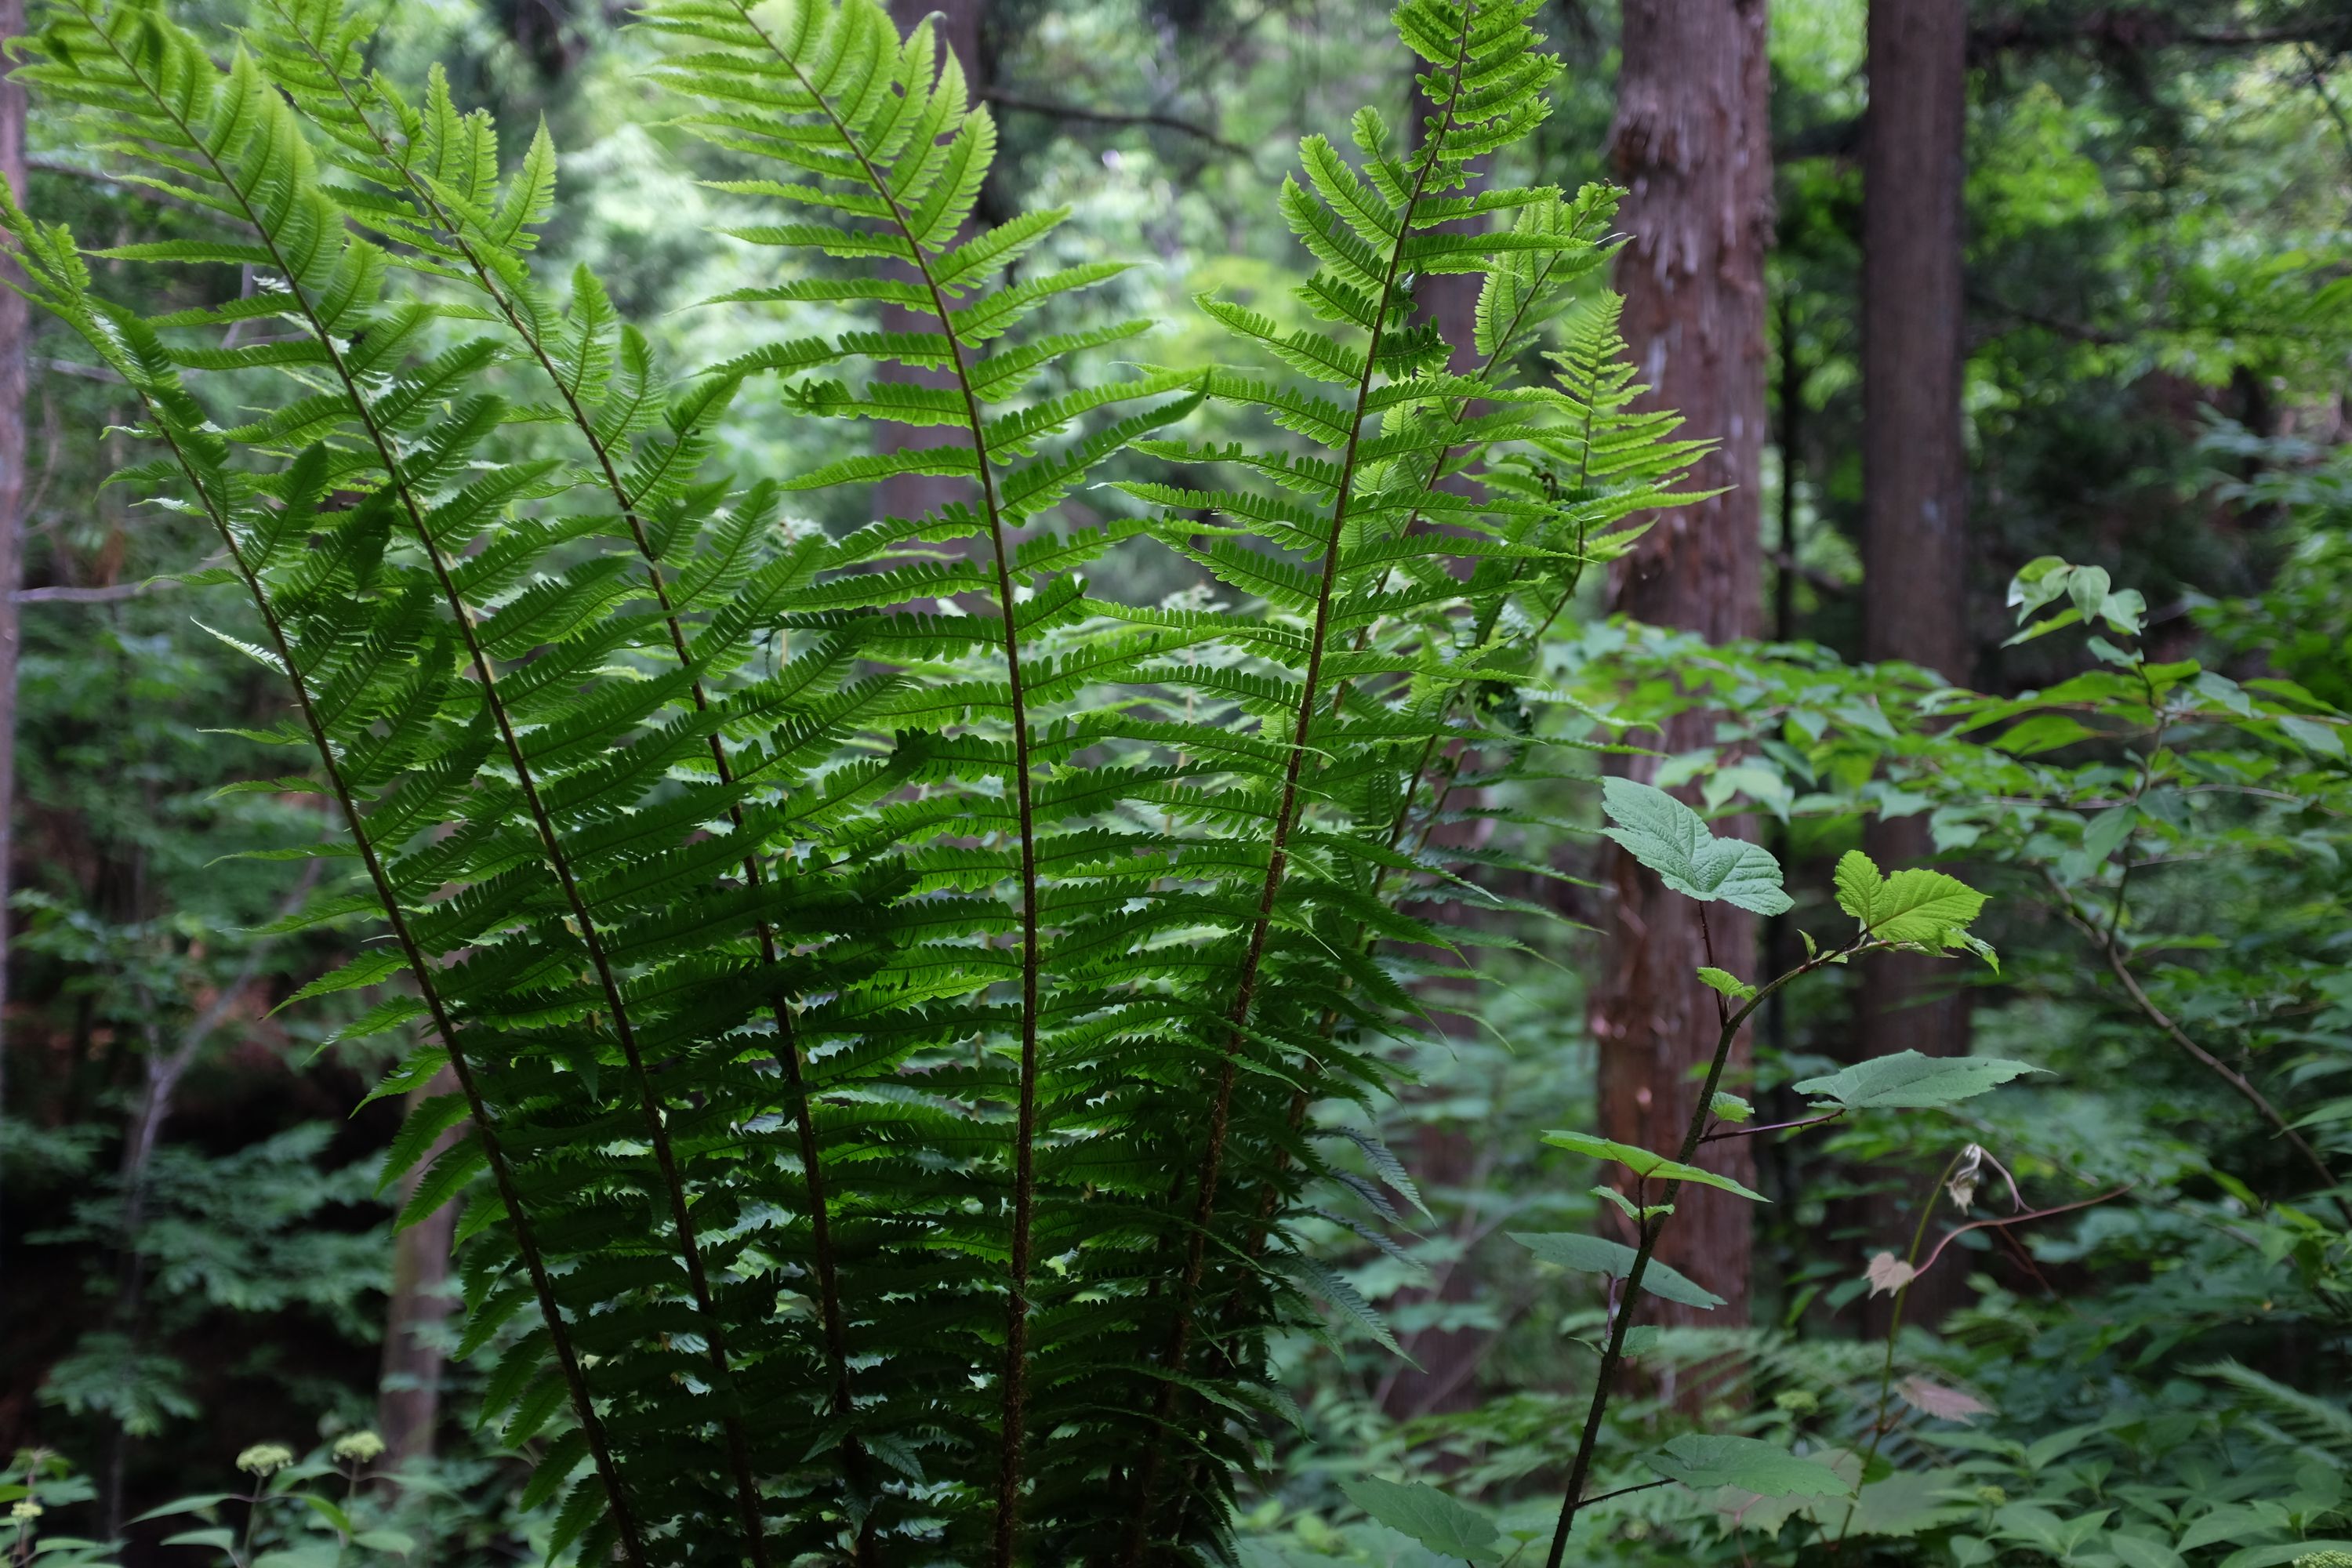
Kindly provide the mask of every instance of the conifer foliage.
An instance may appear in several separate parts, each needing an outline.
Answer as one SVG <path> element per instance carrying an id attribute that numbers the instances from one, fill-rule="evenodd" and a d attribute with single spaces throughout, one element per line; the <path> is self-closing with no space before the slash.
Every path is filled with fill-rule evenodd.
<path id="1" fill-rule="evenodd" d="M 382 923 L 384 938 L 307 994 L 382 987 L 362 1029 L 410 1029 L 420 1044 L 384 1093 L 453 1069 L 460 1092 L 425 1103 L 400 1138 L 393 1175 L 462 1123 L 409 1209 L 465 1198 L 467 1352 L 509 1331 L 490 1386 L 509 1441 L 546 1440 L 533 1489 L 564 1497 L 559 1543 L 628 1563 L 1155 1563 L 1215 1556 L 1261 1425 L 1287 1409 L 1266 1360 L 1274 1332 L 1372 1315 L 1313 1255 L 1316 1226 L 1378 1231 L 1412 1184 L 1391 1153 L 1320 1112 L 1387 1094 L 1423 979 L 1472 985 L 1497 874 L 1549 876 L 1511 852 L 1512 785 L 1539 770 L 1540 638 L 1638 511 L 1671 503 L 1695 447 L 1633 400 L 1601 265 L 1612 199 L 1505 182 L 1558 65 L 1533 49 L 1532 0 L 1407 0 L 1395 16 L 1432 112 L 1412 135 L 1360 111 L 1347 152 L 1310 136 L 1281 213 L 1313 262 L 1289 300 L 1200 302 L 1233 336 L 1234 363 L 1096 372 L 1101 351 L 1144 333 L 1086 301 L 1119 260 L 1029 270 L 1062 211 L 972 224 L 995 133 L 928 22 L 902 36 L 875 0 L 655 0 L 645 11 L 687 124 L 738 168 L 723 188 L 775 214 L 732 238 L 778 251 L 778 280 L 711 309 L 892 314 L 682 374 L 618 317 L 593 276 L 542 277 L 531 250 L 556 199 L 557 155 L 544 132 L 507 169 L 487 117 L 370 70 L 366 24 L 331 0 L 268 0 L 252 32 L 216 50 L 148 0 L 58 0 L 24 77 L 84 114 L 121 171 L 217 218 L 219 237 L 90 253 L 190 276 L 242 266 L 257 283 L 228 302 L 155 315 L 100 291 L 72 235 L 7 209 L 35 298 L 71 323 L 140 398 L 150 458 L 125 479 L 213 525 L 226 563 L 197 577 L 244 595 L 235 644 L 288 682 L 286 790 L 331 796 L 338 831 L 309 850 L 351 873 L 298 921 Z M 895 420 L 932 437 L 805 473 L 731 472 L 713 437 L 732 402 L 756 396 L 812 420 Z M 965 499 L 830 537 L 781 524 L 785 496 L 905 473 L 960 479 Z M 1092 588 L 1084 572 L 1115 546 L 1175 551 L 1213 586 L 1182 603 L 1141 606 Z M 1450 344 L 1416 307 L 1415 283 L 1438 272 L 1481 278 L 1473 343 Z"/>

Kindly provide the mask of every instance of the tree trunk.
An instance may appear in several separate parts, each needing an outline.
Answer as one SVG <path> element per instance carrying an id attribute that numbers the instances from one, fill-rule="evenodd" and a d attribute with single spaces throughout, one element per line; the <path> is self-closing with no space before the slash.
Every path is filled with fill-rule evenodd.
<path id="1" fill-rule="evenodd" d="M 1875 0 L 1868 19 L 1869 107 L 1865 124 L 1863 283 L 1864 658 L 1910 660 L 1962 683 L 1971 677 L 1965 592 L 1967 476 L 1960 413 L 1963 373 L 1962 205 L 1966 0 Z"/>
<path id="2" fill-rule="evenodd" d="M 433 1456 L 439 1395 L 446 1361 L 438 1332 L 452 1307 L 446 1293 L 455 1227 L 460 1205 L 452 1201 L 394 1236 L 392 1290 L 386 1311 L 376 1427 L 386 1447 L 378 1465 L 384 1473 L 396 1473 L 404 1461 Z M 462 1125 L 445 1134 L 402 1182 L 400 1192 L 404 1205 L 436 1157 L 465 1131 Z M 446 1068 L 425 1085 L 410 1092 L 407 1109 L 412 1113 L 425 1098 L 456 1092 L 455 1076 Z"/>
<path id="3" fill-rule="evenodd" d="M 1868 20 L 1862 302 L 1864 479 L 1863 657 L 1870 661 L 1907 660 L 1966 684 L 1973 665 L 1967 617 L 1966 511 L 1968 481 L 1961 406 L 1965 358 L 1962 249 L 1967 19 L 1965 0 L 1873 0 Z M 1937 1057 L 1968 1051 L 1967 1002 L 1946 964 L 1917 955 L 1884 955 L 1863 965 L 1854 1047 L 1860 1059 L 1909 1048 Z M 1916 816 L 1868 823 L 1864 848 L 1885 869 L 1921 863 L 1933 850 L 1925 818 Z M 1912 1291 L 1913 1319 L 1932 1323 L 1959 1300 L 1963 1270 L 1942 1269 Z M 1895 1194 L 1868 1206 L 1873 1246 L 1900 1241 L 1905 1199 Z"/>
<path id="4" fill-rule="evenodd" d="M 16 594 L 22 580 L 23 502 L 26 488 L 29 306 L 9 283 L 20 276 L 13 260 L 0 258 L 0 1116 L 5 1116 L 8 1033 L 6 1024 L 10 952 L 8 911 L 13 887 L 15 763 L 20 635 Z M 0 77 L 0 175 L 21 202 L 26 195 L 26 92 L 22 85 Z M 25 0 L 0 0 L 0 44 L 25 33 Z"/>
<path id="5" fill-rule="evenodd" d="M 1612 577 L 1612 607 L 1641 621 L 1698 631 L 1713 642 L 1758 635 L 1761 620 L 1759 468 L 1766 422 L 1765 253 L 1772 232 L 1764 0 L 1626 0 L 1612 159 L 1627 193 L 1619 225 L 1631 237 L 1618 262 L 1617 285 L 1626 298 L 1623 330 L 1654 405 L 1680 409 L 1690 432 L 1722 443 L 1696 470 L 1696 486 L 1727 492 L 1703 503 L 1668 511 Z M 1694 976 L 1708 962 L 1743 974 L 1753 972 L 1754 921 L 1719 905 L 1710 916 L 1712 960 L 1695 903 L 1664 890 L 1628 856 L 1612 849 L 1602 875 L 1615 896 L 1607 957 L 1593 996 L 1601 1124 L 1605 1136 L 1671 1152 L 1679 1145 L 1696 1095 L 1693 1067 L 1711 1055 L 1717 1034 L 1712 997 Z M 1685 1190 L 1658 1256 L 1727 1300 L 1725 1309 L 1701 1313 L 1656 1301 L 1657 1321 L 1736 1324 L 1746 1318 L 1752 1235 L 1746 1204 L 1721 1193 Z M 1653 741 L 1667 754 L 1710 743 L 1711 719 L 1689 713 Z M 1747 1140 L 1728 1140 L 1710 1160 L 1743 1181 L 1753 1170 Z M 1748 1067 L 1744 1036 L 1727 1083 L 1738 1089 Z M 1648 777 L 1653 764 L 1635 759 L 1627 771 Z"/>

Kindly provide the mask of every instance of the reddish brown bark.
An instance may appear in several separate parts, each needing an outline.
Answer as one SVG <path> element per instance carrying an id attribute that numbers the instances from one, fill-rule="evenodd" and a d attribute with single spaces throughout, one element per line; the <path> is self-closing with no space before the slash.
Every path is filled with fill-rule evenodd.
<path id="1" fill-rule="evenodd" d="M 1866 660 L 1910 660 L 1965 684 L 1972 665 L 1967 612 L 1966 517 L 1968 483 L 1962 411 L 1965 346 L 1962 210 L 1966 98 L 1966 0 L 1874 0 L 1868 17 L 1869 102 L 1864 131 L 1863 323 L 1864 515 L 1863 652 Z M 1969 1047 L 1967 1006 L 1948 963 L 1914 955 L 1884 955 L 1862 966 L 1854 1055 L 1865 1058 L 1908 1048 L 1932 1055 L 1964 1055 Z M 1925 819 L 1916 816 L 1869 823 L 1864 848 L 1885 868 L 1921 863 L 1933 851 Z M 1961 1298 L 1962 1270 L 1945 1269 L 1912 1291 L 1911 1317 L 1931 1324 Z M 1871 1244 L 1898 1244 L 1909 1223 L 1905 1200 L 1891 1195 L 1865 1205 Z"/>
<path id="2" fill-rule="evenodd" d="M 1966 0 L 1880 0 L 1870 7 L 1867 41 L 1871 99 L 1865 124 L 1863 283 L 1864 658 L 1910 660 L 1963 683 L 1970 676 L 1965 589 L 1967 479 L 1961 404 L 1963 369 L 1962 198 Z"/>
<path id="3" fill-rule="evenodd" d="M 1626 298 L 1623 330 L 1653 405 L 1681 410 L 1689 432 L 1721 443 L 1695 473 L 1696 485 L 1727 493 L 1660 516 L 1652 532 L 1612 576 L 1612 607 L 1641 621 L 1697 631 L 1713 641 L 1751 637 L 1761 631 L 1759 465 L 1766 424 L 1765 252 L 1772 231 L 1764 0 L 1627 0 L 1612 157 L 1627 193 L 1619 225 L 1632 237 L 1618 261 L 1617 286 Z M 1601 1131 L 1609 1137 L 1669 1152 L 1678 1145 L 1691 1111 L 1695 1066 L 1711 1056 L 1717 1035 L 1712 995 L 1693 976 L 1707 959 L 1696 904 L 1668 892 L 1622 853 L 1611 851 L 1602 875 L 1613 896 L 1606 959 L 1592 1000 Z M 1658 1257 L 1727 1300 L 1726 1308 L 1706 1314 L 1654 1301 L 1661 1321 L 1737 1323 L 1746 1317 L 1752 1237 L 1748 1205 L 1721 1193 L 1685 1191 Z M 1715 963 L 1745 975 L 1753 970 L 1754 920 L 1718 905 L 1711 917 Z M 1694 713 L 1676 720 L 1658 745 L 1667 754 L 1710 743 L 1711 719 Z M 1745 1139 L 1717 1145 L 1721 1167 L 1745 1181 L 1753 1168 Z M 1736 1089 L 1746 1080 L 1748 1046 L 1743 1035 L 1727 1083 Z M 1627 771 L 1648 777 L 1654 767 L 1637 760 Z"/>

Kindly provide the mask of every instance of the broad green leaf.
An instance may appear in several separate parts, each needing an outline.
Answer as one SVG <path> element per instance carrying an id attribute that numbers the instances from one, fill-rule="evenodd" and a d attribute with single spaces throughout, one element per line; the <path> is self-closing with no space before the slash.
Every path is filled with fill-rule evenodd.
<path id="1" fill-rule="evenodd" d="M 1759 914 L 1780 914 L 1791 907 L 1778 861 L 1759 845 L 1715 837 L 1698 813 L 1663 790 L 1627 779 L 1612 777 L 1603 780 L 1604 808 L 1612 825 L 1602 831 L 1658 876 L 1669 889 L 1702 901 L 1724 901 Z"/>
<path id="2" fill-rule="evenodd" d="M 1425 1484 L 1391 1482 L 1370 1477 L 1340 1482 L 1340 1490 L 1371 1519 L 1410 1537 L 1437 1554 L 1475 1563 L 1495 1561 L 1488 1549 L 1498 1538 L 1498 1530 L 1486 1517 Z"/>
<path id="3" fill-rule="evenodd" d="M 2171 1546 L 2145 1537 L 2116 1532 L 2105 1538 L 2102 1543 L 2125 1568 L 2186 1568 L 2186 1560 Z"/>
<path id="4" fill-rule="evenodd" d="M 1757 988 L 1722 969 L 1704 965 L 1696 972 L 1702 983 L 1736 1003 L 1745 1003 L 1757 995 Z"/>
<path id="5" fill-rule="evenodd" d="M 2094 817 L 2084 829 L 2083 850 L 2094 863 L 2104 862 L 2128 838 L 2138 817 L 2137 806 L 2126 802 L 2105 809 Z"/>
<path id="6" fill-rule="evenodd" d="M 1986 901 L 1985 896 L 1954 878 L 1926 868 L 1907 868 L 1883 878 L 1874 864 L 1860 851 L 1848 851 L 1840 860 L 1833 875 L 1839 905 L 1875 938 L 1889 942 L 1948 945 L 1975 919 Z"/>
<path id="7" fill-rule="evenodd" d="M 1817 1505 L 1809 1511 L 1815 1521 L 1852 1535 L 1906 1538 L 1967 1519 L 1978 1511 L 1969 1504 L 1953 1500 L 1950 1494 L 1964 1485 L 1964 1475 L 1955 1468 L 1921 1472 L 1899 1472 L 1863 1486 L 1847 1523 L 1848 1503 L 1841 1498 Z"/>
<path id="8" fill-rule="evenodd" d="M 1621 1163 L 1641 1177 L 1706 1184 L 1759 1203 L 1770 1201 L 1730 1178 L 1663 1156 L 1646 1149 L 1573 1131 L 1555 1131 L 1544 1134 L 1544 1143 Z"/>
<path id="9" fill-rule="evenodd" d="M 2028 717 L 2001 735 L 1993 744 L 2000 749 L 2022 757 L 2057 749 L 2093 738 L 2095 732 L 2071 715 L 2045 713 Z"/>
<path id="10" fill-rule="evenodd" d="M 2341 731 L 2336 727 L 2302 717 L 2284 716 L 2278 720 L 2281 728 L 2290 738 L 2313 753 L 2340 760 L 2346 756 L 2346 751 Z"/>
<path id="11" fill-rule="evenodd" d="M 1834 1101 L 1849 1110 L 1940 1108 L 1979 1095 L 2026 1073 L 2043 1070 L 2020 1061 L 1996 1058 L 1931 1058 L 1908 1049 L 1850 1066 L 1835 1074 L 1801 1080 L 1794 1086 L 1799 1092 Z"/>
<path id="12" fill-rule="evenodd" d="M 1572 1233 L 1508 1233 L 1510 1237 L 1540 1259 L 1574 1271 L 1596 1273 L 1621 1279 L 1628 1277 L 1636 1253 L 1633 1247 L 1599 1237 Z M 1709 1310 L 1723 1304 L 1723 1300 L 1654 1258 L 1643 1271 L 1642 1288 L 1650 1293 L 1683 1305 Z"/>
<path id="13" fill-rule="evenodd" d="M 1687 1434 L 1669 1441 L 1664 1453 L 1649 1457 L 1645 1462 L 1661 1473 L 1697 1490 L 1727 1486 L 1765 1497 L 1823 1497 L 1853 1493 L 1853 1486 L 1824 1464 L 1797 1456 L 1769 1442 L 1724 1434 Z"/>
<path id="14" fill-rule="evenodd" d="M 1710 1099 L 1710 1113 L 1726 1123 L 1740 1124 L 1752 1120 L 1754 1110 L 1753 1105 L 1740 1096 L 1725 1091 L 1717 1091 Z"/>
<path id="15" fill-rule="evenodd" d="M 1885 879 L 1874 861 L 1861 851 L 1847 851 L 1839 860 L 1833 873 L 1833 885 L 1839 907 L 1864 925 L 1868 924 L 1871 904 Z"/>
<path id="16" fill-rule="evenodd" d="M 2218 1568 L 2277 1568 L 2295 1563 L 2301 1557 L 2332 1552 L 2352 1554 L 2352 1540 L 2328 1539 L 2246 1547 L 2222 1559 Z"/>

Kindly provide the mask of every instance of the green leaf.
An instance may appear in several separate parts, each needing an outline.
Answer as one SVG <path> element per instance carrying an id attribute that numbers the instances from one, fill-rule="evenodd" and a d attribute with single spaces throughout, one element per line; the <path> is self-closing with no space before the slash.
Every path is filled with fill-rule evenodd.
<path id="1" fill-rule="evenodd" d="M 401 1531 L 384 1529 L 360 1531 L 352 1537 L 352 1544 L 364 1550 L 387 1552 L 406 1557 L 414 1551 L 415 1543 L 414 1538 Z"/>
<path id="2" fill-rule="evenodd" d="M 1719 1434 L 1688 1434 L 1669 1441 L 1664 1453 L 1645 1459 L 1652 1468 L 1696 1490 L 1728 1486 L 1763 1497 L 1825 1497 L 1853 1493 L 1854 1486 L 1826 1466 L 1759 1439 Z"/>
<path id="3" fill-rule="evenodd" d="M 1744 1003 L 1757 995 L 1757 987 L 1741 981 L 1727 971 L 1710 966 L 1702 966 L 1697 971 L 1697 977 L 1706 985 L 1736 1003 Z"/>
<path id="4" fill-rule="evenodd" d="M 1854 917 L 1868 933 L 1882 942 L 1949 946 L 1982 910 L 1986 897 L 1951 876 L 1923 868 L 1908 868 L 1885 879 L 1866 855 L 1851 849 L 1838 861 L 1833 879 L 1840 908 Z"/>
<path id="5" fill-rule="evenodd" d="M 1770 1201 L 1730 1178 L 1663 1156 L 1646 1149 L 1573 1131 L 1554 1131 L 1544 1134 L 1544 1143 L 1621 1163 L 1643 1177 L 1705 1184 L 1760 1203 Z"/>
<path id="6" fill-rule="evenodd" d="M 1532 1252 L 1539 1259 L 1573 1271 L 1602 1274 L 1612 1278 L 1627 1278 L 1636 1254 L 1633 1247 L 1601 1237 L 1573 1233 L 1508 1233 L 1510 1238 Z M 1644 1270 L 1641 1288 L 1661 1299 L 1707 1310 L 1723 1304 L 1723 1300 L 1654 1258 Z"/>
<path id="7" fill-rule="evenodd" d="M 2339 727 L 2300 717 L 2284 716 L 2278 720 L 2281 730 L 2290 738 L 2313 753 L 2341 760 L 2347 755 Z"/>
<path id="8" fill-rule="evenodd" d="M 1410 1537 L 1437 1554 L 1475 1563 L 1494 1560 L 1487 1549 L 1498 1539 L 1498 1530 L 1486 1517 L 1425 1484 L 1390 1482 L 1370 1477 L 1340 1482 L 1340 1490 L 1371 1519 Z"/>
<path id="9" fill-rule="evenodd" d="M 2223 1559 L 2218 1568 L 2278 1568 L 2294 1563 L 2302 1556 L 2331 1552 L 2352 1553 L 2352 1540 L 2328 1539 L 2246 1547 Z"/>
<path id="10" fill-rule="evenodd" d="M 1782 886 L 1782 871 L 1776 859 L 1759 844 L 1715 837 L 1697 812 L 1661 789 L 1613 775 L 1603 780 L 1604 808 L 1612 825 L 1602 831 L 1658 876 L 1669 889 L 1702 901 L 1724 901 L 1758 914 L 1782 913 L 1793 905 Z"/>
<path id="11" fill-rule="evenodd" d="M 2094 817 L 2084 830 L 2083 849 L 2094 864 L 2105 862 L 2129 837 L 2137 819 L 2138 810 L 2133 803 L 2126 802 L 2105 809 Z"/>
<path id="12" fill-rule="evenodd" d="M 1999 1058 L 1931 1058 L 1908 1049 L 1850 1066 L 1835 1074 L 1801 1081 L 1794 1086 L 1799 1092 L 1834 1101 L 1850 1110 L 1936 1108 L 1975 1097 L 2026 1073 L 2043 1070 L 2022 1062 Z"/>
<path id="13" fill-rule="evenodd" d="M 2143 1537 L 2118 1532 L 2105 1537 L 2102 1544 L 2116 1556 L 2124 1568 L 2186 1568 L 2186 1560 L 2172 1546 Z"/>
<path id="14" fill-rule="evenodd" d="M 1754 1107 L 1743 1098 L 1727 1091 L 1717 1091 L 1710 1098 L 1710 1113 L 1726 1123 L 1738 1124 L 1749 1121 L 1754 1116 Z"/>
<path id="15" fill-rule="evenodd" d="M 2019 756 L 2032 755 L 2095 738 L 2095 732 L 2070 715 L 2044 713 L 2029 717 L 2009 730 L 1992 743 L 1997 748 Z"/>

